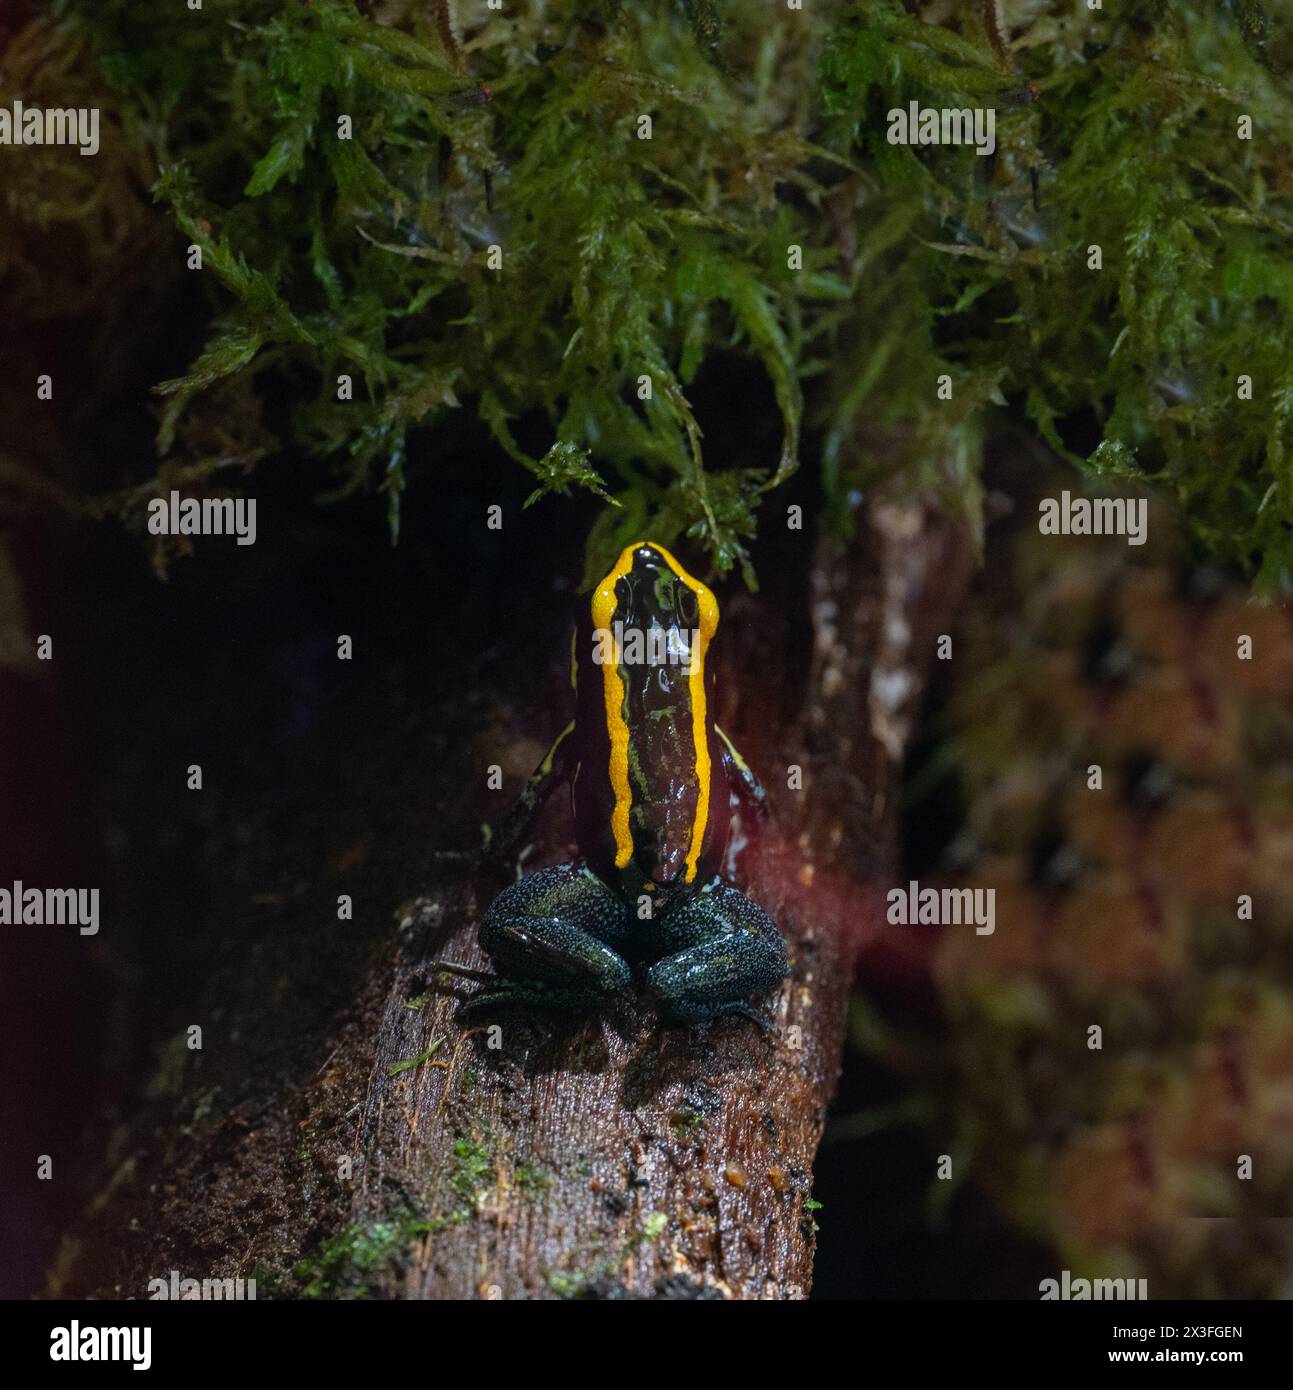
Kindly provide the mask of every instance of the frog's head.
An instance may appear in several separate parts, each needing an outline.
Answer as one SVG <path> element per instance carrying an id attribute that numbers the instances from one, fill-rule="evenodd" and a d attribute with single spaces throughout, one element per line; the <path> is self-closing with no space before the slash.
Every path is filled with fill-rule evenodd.
<path id="1" fill-rule="evenodd" d="M 719 624 L 719 606 L 710 589 L 687 573 L 672 555 L 654 541 L 636 541 L 625 547 L 592 596 L 592 621 L 595 631 L 615 640 L 617 665 L 658 667 L 660 685 L 667 668 L 681 666 L 687 676 L 704 668 L 705 649 Z"/>
<path id="2" fill-rule="evenodd" d="M 628 545 L 592 595 L 591 612 L 595 640 L 601 642 L 596 661 L 603 729 L 607 740 L 615 869 L 662 892 L 694 881 L 709 822 L 711 770 L 705 672 L 705 651 L 718 623 L 718 605 L 710 589 L 687 573 L 664 547 L 648 540 Z"/>
<path id="3" fill-rule="evenodd" d="M 718 625 L 718 605 L 710 589 L 687 573 L 667 550 L 653 542 L 642 541 L 627 546 L 594 594 L 594 617 L 598 626 L 609 630 L 618 621 L 628 630 L 675 629 L 687 635 L 697 632 L 706 643 Z"/>

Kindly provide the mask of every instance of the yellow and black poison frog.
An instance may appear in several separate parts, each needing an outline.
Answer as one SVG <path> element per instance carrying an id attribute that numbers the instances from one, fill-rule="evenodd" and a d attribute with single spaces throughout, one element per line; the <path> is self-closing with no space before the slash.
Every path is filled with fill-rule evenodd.
<path id="1" fill-rule="evenodd" d="M 713 677 L 705 657 L 719 619 L 716 598 L 659 544 L 643 541 L 628 546 L 581 607 L 571 656 L 577 713 L 529 781 L 518 805 L 517 824 L 525 825 L 557 784 L 570 784 L 580 860 L 533 872 L 497 896 L 479 926 L 479 941 L 500 974 L 495 984 L 470 1000 L 471 1007 L 506 1001 L 561 1008 L 589 1007 L 631 986 L 636 971 L 648 996 L 669 1019 L 692 1024 L 739 1012 L 766 1026 L 747 1001 L 777 985 L 788 973 L 785 945 L 769 914 L 719 876 L 737 796 L 762 813 L 764 791 L 711 716 Z"/>

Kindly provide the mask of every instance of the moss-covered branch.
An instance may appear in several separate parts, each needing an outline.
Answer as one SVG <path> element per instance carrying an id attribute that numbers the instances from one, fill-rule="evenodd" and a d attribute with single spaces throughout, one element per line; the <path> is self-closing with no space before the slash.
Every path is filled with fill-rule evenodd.
<path id="1" fill-rule="evenodd" d="M 1290 269 L 1288 265 L 1291 41 L 1287 22 L 1252 0 L 1136 0 L 1100 11 L 1042 0 L 987 6 L 824 0 L 801 11 L 716 1 L 625 0 L 609 5 L 520 0 L 504 16 L 454 3 L 213 0 L 198 14 L 163 0 L 58 0 L 41 42 L 74 70 L 92 62 L 119 115 L 115 141 L 148 164 L 184 241 L 202 247 L 213 317 L 206 350 L 161 386 L 160 454 L 183 453 L 203 411 L 257 433 L 268 417 L 282 440 L 318 455 L 324 496 L 382 487 L 395 529 L 404 488 L 436 467 L 427 435 L 469 407 L 547 493 L 587 487 L 618 502 L 592 537 L 595 564 L 645 522 L 664 541 L 685 530 L 702 541 L 720 572 L 743 560 L 765 491 L 796 466 L 805 419 L 823 429 L 827 496 L 843 526 L 850 493 L 896 478 L 902 488 L 932 484 L 976 516 L 979 446 L 985 432 L 1013 421 L 1089 471 L 1157 481 L 1176 493 L 1204 545 L 1277 585 L 1288 577 L 1293 499 L 1288 478 Z M 733 350 L 759 365 L 782 417 L 782 444 L 762 457 L 726 458 L 720 440 L 704 440 L 692 397 L 703 364 Z M 997 152 L 888 144 L 886 111 L 910 103 L 995 109 Z M 42 203 L 11 199 L 5 213 L 19 244 L 31 223 L 76 219 L 77 192 L 58 185 Z M 104 199 L 131 174 L 110 162 Z M 353 377 L 354 400 L 337 400 L 338 376 Z M 952 400 L 936 396 L 941 374 L 953 379 Z"/>

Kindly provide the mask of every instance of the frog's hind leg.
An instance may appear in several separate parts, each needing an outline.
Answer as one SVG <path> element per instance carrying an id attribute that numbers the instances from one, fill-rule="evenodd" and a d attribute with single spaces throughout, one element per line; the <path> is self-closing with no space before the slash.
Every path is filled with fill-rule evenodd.
<path id="1" fill-rule="evenodd" d="M 628 986 L 631 970 L 620 952 L 631 928 L 628 908 L 603 882 L 582 865 L 567 864 L 538 870 L 506 888 L 493 902 L 478 928 L 479 942 L 501 973 L 495 984 L 468 1000 L 464 1008 L 473 1009 L 497 1003 L 512 1002 L 548 1008 L 575 1008 L 591 1005 Z"/>
<path id="2" fill-rule="evenodd" d="M 768 913 L 736 889 L 717 878 L 695 894 L 665 912 L 659 920 L 657 944 L 669 952 L 647 971 L 647 989 L 664 1013 L 683 1023 L 702 1023 L 732 1012 L 746 1015 L 765 1028 L 769 1026 L 749 1005 L 749 997 L 775 988 L 788 973 L 785 943 Z"/>

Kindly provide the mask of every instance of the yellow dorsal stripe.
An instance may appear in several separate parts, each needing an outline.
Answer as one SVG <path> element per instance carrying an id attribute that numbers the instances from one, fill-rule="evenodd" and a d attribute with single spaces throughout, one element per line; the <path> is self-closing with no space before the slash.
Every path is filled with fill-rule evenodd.
<path id="1" fill-rule="evenodd" d="M 637 541 L 624 548 L 615 565 L 594 591 L 591 609 L 594 627 L 611 633 L 612 661 L 603 665 L 605 709 L 610 746 L 609 770 L 615 801 L 611 823 L 616 844 L 616 868 L 626 867 L 634 850 L 630 825 L 631 791 L 628 773 L 629 730 L 623 714 L 624 686 L 619 671 L 620 653 L 612 631 L 616 601 L 615 590 L 618 580 L 630 572 L 634 551 L 645 544 L 660 553 L 676 577 L 696 594 L 699 614 L 698 650 L 692 652 L 689 680 L 694 751 L 698 796 L 686 865 L 686 882 L 694 881 L 708 820 L 711 772 L 706 729 L 706 702 L 704 684 L 704 662 L 707 646 L 718 624 L 718 606 L 712 590 L 689 575 L 666 548 L 654 542 Z"/>
<path id="2" fill-rule="evenodd" d="M 624 684 L 619 670 L 620 652 L 614 636 L 613 621 L 616 604 L 616 583 L 630 571 L 636 543 L 625 548 L 614 566 L 594 591 L 591 608 L 594 632 L 604 631 L 610 635 L 611 660 L 602 665 L 606 725 L 609 737 L 609 775 L 614 797 L 612 828 L 616 846 L 615 867 L 623 869 L 631 858 L 633 846 L 629 820 L 631 793 L 628 772 L 629 733 L 624 714 Z"/>

